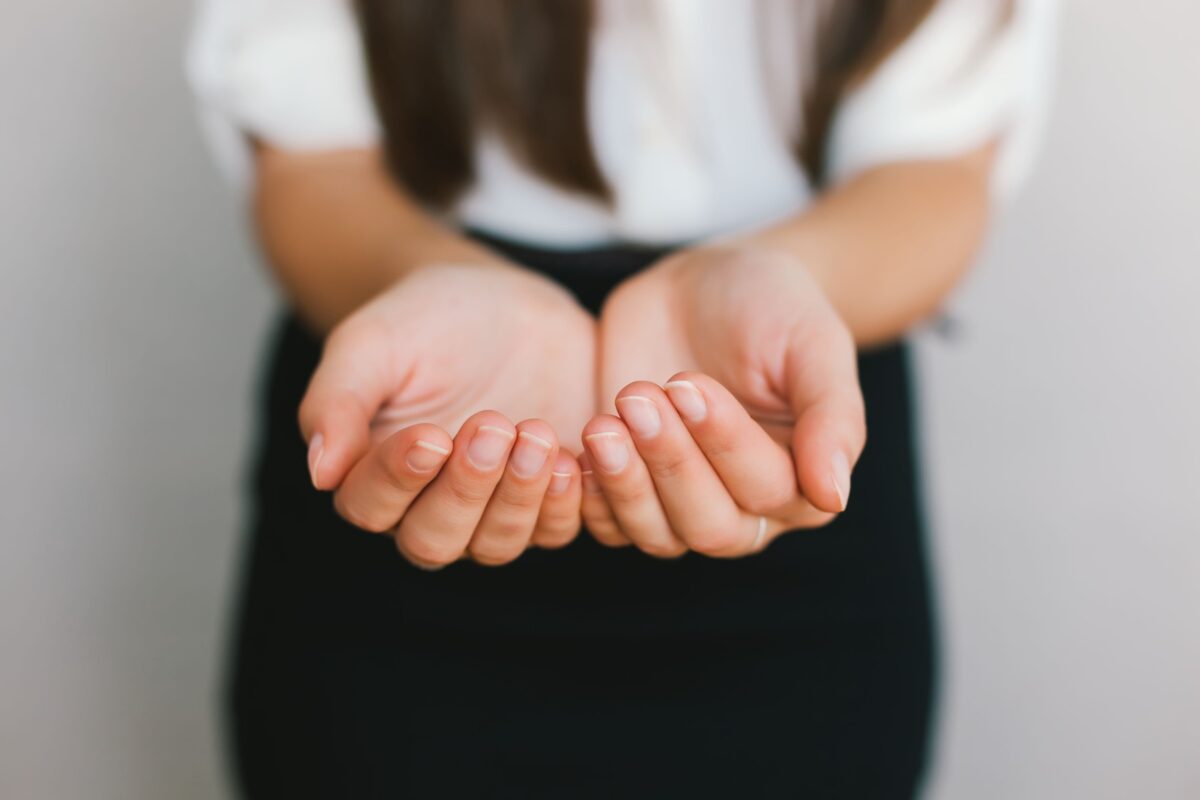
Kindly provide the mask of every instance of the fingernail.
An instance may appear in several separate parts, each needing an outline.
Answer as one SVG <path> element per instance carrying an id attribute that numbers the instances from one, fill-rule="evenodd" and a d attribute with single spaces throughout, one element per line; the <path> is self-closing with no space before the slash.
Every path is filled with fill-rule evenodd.
<path id="1" fill-rule="evenodd" d="M 582 484 L 584 491 L 590 494 L 599 494 L 601 490 L 592 470 L 581 470 L 581 476 Z"/>
<path id="2" fill-rule="evenodd" d="M 844 453 L 838 452 L 832 456 L 831 473 L 832 479 L 839 498 L 840 510 L 844 511 L 847 507 L 850 488 L 850 468 L 848 460 Z"/>
<path id="3" fill-rule="evenodd" d="M 323 444 L 323 435 L 317 432 L 310 441 L 307 458 L 310 477 L 314 488 L 320 489 L 317 477 L 317 471 L 324 451 Z"/>
<path id="4" fill-rule="evenodd" d="M 481 425 L 477 430 L 471 441 L 467 451 L 468 460 L 475 466 L 482 470 L 490 470 L 499 466 L 507 454 L 510 445 L 515 435 L 507 430 L 493 426 Z"/>
<path id="5" fill-rule="evenodd" d="M 697 422 L 704 420 L 707 414 L 707 406 L 703 396 L 696 385 L 690 381 L 684 380 L 666 382 L 664 388 L 677 410 L 690 421 Z"/>
<path id="6" fill-rule="evenodd" d="M 598 466 L 608 473 L 619 473 L 627 464 L 629 455 L 627 446 L 621 435 L 616 432 L 601 432 L 585 437 L 591 454 Z"/>
<path id="7" fill-rule="evenodd" d="M 414 471 L 420 473 L 432 471 L 440 466 L 449 454 L 450 450 L 435 444 L 421 440 L 416 440 L 406 454 L 407 465 Z"/>
<path id="8" fill-rule="evenodd" d="M 568 472 L 560 472 L 554 471 L 548 488 L 548 493 L 556 495 L 561 494 L 567 491 L 571 483 L 572 473 Z"/>
<path id="9" fill-rule="evenodd" d="M 509 462 L 513 472 L 520 477 L 527 478 L 534 476 L 541 470 L 552 447 L 552 443 L 525 431 L 521 431 L 518 435 L 516 444 Z"/>
<path id="10" fill-rule="evenodd" d="M 631 395 L 616 399 L 616 404 L 622 418 L 639 438 L 652 438 L 661 431 L 661 417 L 653 401 L 644 397 Z"/>

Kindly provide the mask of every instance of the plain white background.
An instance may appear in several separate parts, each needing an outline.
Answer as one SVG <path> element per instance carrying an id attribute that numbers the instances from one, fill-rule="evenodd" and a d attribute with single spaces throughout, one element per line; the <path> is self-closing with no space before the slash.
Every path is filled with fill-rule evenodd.
<path id="1" fill-rule="evenodd" d="M 1039 172 L 1021 199 L 1001 220 L 976 272 L 952 303 L 957 339 L 921 335 L 926 454 L 945 642 L 941 730 L 930 794 L 936 798 L 1200 798 L 1200 196 L 1199 9 L 1187 0 L 1068 0 L 1063 17 L 1058 97 Z M 0 13 L 0 663 L 0 797 L 210 798 L 226 793 L 216 715 L 223 638 L 239 550 L 239 506 L 256 362 L 274 301 L 255 259 L 239 204 L 220 182 L 200 144 L 180 67 L 188 4 L 121 0 L 100 3 L 8 3 Z"/>

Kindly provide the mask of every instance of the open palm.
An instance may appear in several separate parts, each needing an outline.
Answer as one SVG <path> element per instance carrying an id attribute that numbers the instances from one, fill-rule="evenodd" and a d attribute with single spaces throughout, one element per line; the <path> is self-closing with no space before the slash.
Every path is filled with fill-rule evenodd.
<path id="1" fill-rule="evenodd" d="M 672 555 L 690 547 L 715 555 L 739 555 L 756 550 L 785 529 L 821 525 L 846 506 L 850 470 L 865 440 L 862 400 L 857 381 L 854 343 L 842 322 L 804 266 L 784 254 L 736 247 L 708 247 L 677 253 L 626 282 L 611 296 L 601 315 L 599 393 L 620 416 L 600 415 L 585 428 L 588 462 L 602 491 L 584 496 L 584 516 L 590 530 L 613 545 L 631 542 L 654 554 Z"/>
<path id="2" fill-rule="evenodd" d="M 581 514 L 596 537 L 607 544 L 635 544 L 655 555 L 672 556 L 689 549 L 726 557 L 755 552 L 784 530 L 823 524 L 846 505 L 850 468 L 865 438 L 853 343 L 837 315 L 804 269 L 779 253 L 710 247 L 676 254 L 623 283 L 606 303 L 598 325 L 560 287 L 513 266 L 431 266 L 413 273 L 354 314 L 331 335 L 300 411 L 315 485 L 334 490 L 341 515 L 360 527 L 394 533 L 401 550 L 415 563 L 437 566 L 467 554 L 487 563 L 505 563 L 532 543 L 558 547 L 575 536 Z M 566 452 L 581 430 L 585 446 L 581 465 Z"/>

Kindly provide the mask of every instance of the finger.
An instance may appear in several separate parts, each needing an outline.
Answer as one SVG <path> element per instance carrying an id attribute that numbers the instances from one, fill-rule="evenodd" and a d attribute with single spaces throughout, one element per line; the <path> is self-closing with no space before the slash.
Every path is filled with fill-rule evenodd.
<path id="1" fill-rule="evenodd" d="M 397 547 L 409 560 L 420 566 L 435 567 L 451 563 L 463 555 L 502 475 L 516 436 L 515 428 L 504 416 L 494 411 L 483 411 L 471 416 L 456 435 L 451 455 L 437 476 L 413 503 L 400 522 L 396 537 Z"/>
<path id="2" fill-rule="evenodd" d="M 781 512 L 781 517 L 773 517 L 764 515 L 750 518 L 756 526 L 755 543 L 746 554 L 759 553 L 766 549 L 771 543 L 782 535 L 792 532 L 821 527 L 836 518 L 837 514 L 818 510 L 799 496 L 795 502 Z"/>
<path id="3" fill-rule="evenodd" d="M 584 428 L 583 442 L 593 468 L 593 473 L 620 529 L 640 549 L 651 555 L 662 557 L 675 557 L 686 551 L 684 543 L 673 533 L 646 464 L 638 453 L 623 422 L 617 417 L 605 414 L 594 417 Z"/>
<path id="4" fill-rule="evenodd" d="M 370 421 L 385 399 L 388 388 L 388 371 L 379 367 L 388 361 L 382 342 L 364 326 L 342 325 L 327 337 L 320 362 L 309 383 L 299 409 L 299 421 L 302 434 L 308 444 L 308 466 L 313 485 L 322 490 L 337 488 L 352 467 L 369 449 Z"/>
<path id="5" fill-rule="evenodd" d="M 698 372 L 680 372 L 663 386 L 673 407 L 739 507 L 757 514 L 768 514 L 797 499 L 799 494 L 794 464 L 788 452 L 774 440 L 731 393 L 717 380 Z"/>
<path id="6" fill-rule="evenodd" d="M 401 430 L 369 450 L 354 466 L 334 495 L 335 506 L 339 514 L 354 525 L 372 532 L 381 532 L 393 529 L 417 496 L 436 475 L 452 451 L 453 443 L 450 436 L 436 425 L 424 423 Z"/>
<path id="7" fill-rule="evenodd" d="M 527 420 L 517 425 L 517 437 L 507 461 L 507 466 L 486 507 L 468 547 L 471 557 L 479 563 L 493 565 L 508 563 L 523 553 L 529 544 L 545 496 L 558 447 L 557 437 L 549 424 L 540 420 Z"/>
<path id="8" fill-rule="evenodd" d="M 786 357 L 784 382 L 790 405 L 797 419 L 793 437 L 793 456 L 801 492 L 815 507 L 828 512 L 844 512 L 849 499 L 851 470 L 862 451 L 866 437 L 865 409 L 857 374 L 857 357 L 852 337 L 839 320 L 822 327 L 820 336 L 809 335 L 790 343 Z"/>
<path id="9" fill-rule="evenodd" d="M 690 548 L 704 554 L 728 556 L 748 552 L 757 541 L 757 518 L 752 519 L 753 525 L 744 524 L 743 514 L 661 388 L 652 383 L 640 381 L 623 388 L 614 402 L 633 439 L 634 443 L 648 470 L 672 531 Z M 790 464 L 784 464 L 784 478 L 791 478 Z"/>
<path id="10" fill-rule="evenodd" d="M 578 535 L 581 525 L 581 496 L 582 492 L 580 467 L 576 459 L 560 448 L 552 468 L 551 476 L 531 540 L 532 545 L 549 549 L 560 548 L 570 543 Z"/>
<path id="11" fill-rule="evenodd" d="M 585 450 L 579 457 L 581 480 L 581 512 L 583 525 L 598 542 L 609 547 L 620 547 L 632 545 L 632 541 L 622 532 L 594 474 L 594 468 Z"/>

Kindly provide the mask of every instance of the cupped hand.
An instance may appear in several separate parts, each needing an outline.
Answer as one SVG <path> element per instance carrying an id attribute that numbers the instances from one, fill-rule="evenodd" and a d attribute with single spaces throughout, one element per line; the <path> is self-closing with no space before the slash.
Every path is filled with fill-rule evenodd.
<path id="1" fill-rule="evenodd" d="M 418 566 L 437 567 L 466 556 L 491 565 L 513 560 L 531 544 L 548 547 L 565 546 L 579 530 L 580 484 L 577 460 L 559 445 L 559 434 L 573 436 L 594 412 L 595 322 L 560 286 L 514 266 L 499 263 L 483 265 L 433 265 L 414 270 L 332 330 L 300 408 L 301 429 L 309 445 L 309 468 L 316 488 L 335 491 L 335 508 L 350 522 L 369 531 L 393 533 L 399 550 Z"/>
<path id="2" fill-rule="evenodd" d="M 731 557 L 757 552 L 783 531 L 822 525 L 845 508 L 850 488 L 850 472 L 865 443 L 865 420 L 853 338 L 811 275 L 791 255 L 749 246 L 724 245 L 678 252 L 618 287 L 604 307 L 600 322 L 600 398 L 615 398 L 612 414 L 597 415 L 585 427 L 583 518 L 588 528 L 601 542 L 615 546 L 632 543 L 651 554 L 669 557 L 692 549 L 709 555 Z"/>

